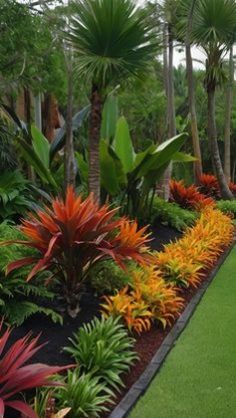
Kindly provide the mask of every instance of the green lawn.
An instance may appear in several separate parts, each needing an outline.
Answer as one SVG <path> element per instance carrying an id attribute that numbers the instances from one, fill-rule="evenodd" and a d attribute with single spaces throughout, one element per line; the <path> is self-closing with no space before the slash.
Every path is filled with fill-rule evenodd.
<path id="1" fill-rule="evenodd" d="M 235 247 L 210 286 L 187 327 L 177 342 L 175 347 L 171 352 L 161 370 L 152 383 L 144 397 L 140 400 L 130 415 L 130 418 L 236 418 L 236 412 L 236 247 Z"/>

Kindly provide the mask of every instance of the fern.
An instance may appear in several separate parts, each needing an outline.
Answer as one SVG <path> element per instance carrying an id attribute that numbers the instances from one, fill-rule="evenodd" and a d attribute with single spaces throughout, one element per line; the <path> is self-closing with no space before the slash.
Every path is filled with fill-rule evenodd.
<path id="1" fill-rule="evenodd" d="M 27 283 L 25 279 L 27 276 L 27 268 L 23 268 L 5 277 L 5 272 L 7 264 L 15 259 L 33 255 L 36 251 L 19 245 L 12 245 L 5 247 L 0 247 L 0 316 L 5 316 L 7 322 L 12 325 L 20 325 L 33 314 L 40 313 L 47 315 L 55 322 L 62 323 L 62 317 L 50 308 L 39 305 L 34 299 L 52 300 L 55 294 L 49 289 L 44 284 L 47 273 L 43 273 L 36 278 L 33 282 Z M 0 236 L 2 241 L 17 239 L 21 239 L 23 234 L 15 227 L 4 221 L 0 226 Z"/>
<path id="2" fill-rule="evenodd" d="M 20 215 L 24 214 L 26 210 L 31 208 L 30 195 L 27 182 L 19 171 L 17 170 L 11 172 L 7 171 L 3 172 L 0 177 L 0 215 L 3 220 L 9 218 L 14 217 L 14 215 Z"/>

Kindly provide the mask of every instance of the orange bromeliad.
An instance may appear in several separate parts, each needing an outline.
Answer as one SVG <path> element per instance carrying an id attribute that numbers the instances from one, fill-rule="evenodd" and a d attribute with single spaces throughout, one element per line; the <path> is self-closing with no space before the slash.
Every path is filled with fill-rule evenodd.
<path id="1" fill-rule="evenodd" d="M 103 313 L 106 315 L 121 316 L 129 329 L 133 330 L 139 334 L 144 331 L 149 330 L 154 320 L 158 321 L 164 327 L 177 317 L 183 305 L 183 299 L 177 296 L 176 290 L 172 285 L 167 283 L 160 275 L 160 271 L 153 266 L 132 270 L 131 273 L 131 279 L 133 283 L 131 287 L 126 287 L 113 296 L 104 296 L 105 302 L 101 305 Z"/>
<path id="2" fill-rule="evenodd" d="M 140 264 L 145 264 L 150 260 L 148 244 L 149 236 L 146 232 L 146 228 L 139 230 L 136 222 L 132 222 L 126 219 L 114 217 L 118 209 L 111 209 L 106 205 L 100 207 L 91 194 L 86 200 L 76 196 L 73 187 L 68 187 L 65 200 L 57 198 L 52 201 L 52 205 L 29 215 L 28 219 L 24 219 L 20 228 L 27 240 L 14 242 L 34 248 L 38 251 L 38 256 L 25 258 L 11 263 L 7 269 L 8 273 L 23 266 L 34 265 L 28 276 L 27 280 L 31 280 L 39 271 L 49 270 L 60 279 L 63 293 L 68 303 L 68 311 L 72 316 L 76 316 L 78 309 L 78 302 L 82 285 L 87 277 L 88 272 L 91 266 L 103 259 L 112 258 L 120 267 L 125 268 L 125 261 L 131 259 Z"/>

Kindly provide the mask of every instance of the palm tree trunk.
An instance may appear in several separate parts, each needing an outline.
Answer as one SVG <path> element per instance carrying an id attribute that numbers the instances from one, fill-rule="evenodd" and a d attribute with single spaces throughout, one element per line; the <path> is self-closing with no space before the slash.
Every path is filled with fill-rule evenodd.
<path id="1" fill-rule="evenodd" d="M 172 28 L 170 24 L 169 27 L 169 40 L 168 44 L 169 44 L 168 65 L 168 137 L 170 138 L 176 135 L 175 103 L 174 98 L 174 77 L 173 56 L 174 49 L 173 44 L 173 39 Z"/>
<path id="2" fill-rule="evenodd" d="M 187 78 L 188 88 L 189 110 L 191 118 L 191 128 L 193 148 L 194 156 L 198 159 L 194 164 L 194 172 L 195 182 L 197 182 L 202 173 L 202 161 L 200 145 L 198 127 L 197 122 L 197 118 L 195 102 L 194 77 L 193 76 L 193 67 L 191 51 L 191 36 L 193 19 L 194 11 L 196 0 L 192 0 L 191 6 L 189 12 L 187 24 L 186 39 L 185 43 L 186 45 L 186 64 Z"/>
<path id="3" fill-rule="evenodd" d="M 191 47 L 189 43 L 186 43 L 186 66 L 187 74 L 188 90 L 189 108 L 191 119 L 191 129 L 192 137 L 193 151 L 194 155 L 197 160 L 194 164 L 194 172 L 195 182 L 198 182 L 199 177 L 202 175 L 202 161 L 200 145 L 198 127 L 197 122 L 197 118 L 195 102 L 194 82 L 193 71 L 193 67 L 191 51 Z"/>
<path id="4" fill-rule="evenodd" d="M 100 201 L 100 163 L 99 152 L 100 134 L 102 118 L 102 112 L 103 104 L 101 95 L 99 90 L 96 85 L 92 85 L 91 102 L 90 124 L 89 137 L 89 191 L 92 192 L 97 200 Z"/>
<path id="5" fill-rule="evenodd" d="M 214 168 L 219 184 L 221 195 L 223 199 L 234 199 L 233 195 L 229 189 L 229 187 L 225 177 L 222 165 L 218 146 L 217 137 L 217 133 L 215 117 L 215 88 L 207 88 L 208 102 L 208 132 L 211 150 L 212 157 Z"/>
<path id="6" fill-rule="evenodd" d="M 232 107 L 233 95 L 234 73 L 234 68 L 233 49 L 233 45 L 230 50 L 229 65 L 229 81 L 227 86 L 226 95 L 225 121 L 224 138 L 224 148 L 225 152 L 224 157 L 224 171 L 227 181 L 230 182 L 231 176 L 231 142 L 230 144 L 231 136 L 231 117 Z"/>
<path id="7" fill-rule="evenodd" d="M 173 56 L 174 47 L 173 46 L 173 37 L 171 25 L 170 23 L 168 26 L 168 62 L 166 83 L 167 97 L 167 129 L 168 139 L 176 135 L 176 129 L 175 110 L 174 95 L 174 91 Z M 172 162 L 166 170 L 163 177 L 162 184 L 163 194 L 163 198 L 168 201 L 170 196 L 169 182 L 170 182 L 172 171 Z"/>
<path id="8" fill-rule="evenodd" d="M 76 172 L 76 167 L 74 153 L 74 145 L 73 136 L 72 123 L 73 101 L 73 88 L 72 65 L 72 54 L 71 50 L 68 51 L 67 74 L 68 83 L 67 100 L 67 105 L 66 128 L 66 138 L 64 158 L 65 160 L 64 174 L 65 180 L 65 191 L 69 185 L 75 186 Z"/>

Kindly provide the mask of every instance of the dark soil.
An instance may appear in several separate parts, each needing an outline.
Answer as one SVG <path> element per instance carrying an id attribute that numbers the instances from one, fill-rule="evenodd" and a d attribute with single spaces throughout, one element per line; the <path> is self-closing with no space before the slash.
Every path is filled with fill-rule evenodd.
<path id="1" fill-rule="evenodd" d="M 169 244 L 169 243 L 174 241 L 182 236 L 182 233 L 174 229 L 156 222 L 152 227 L 151 232 L 152 230 L 152 234 L 151 236 L 152 240 L 150 243 L 151 248 L 154 250 L 159 251 L 163 250 L 164 245 Z"/>

